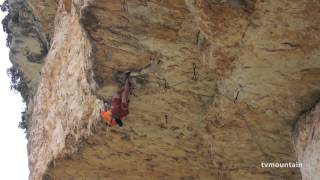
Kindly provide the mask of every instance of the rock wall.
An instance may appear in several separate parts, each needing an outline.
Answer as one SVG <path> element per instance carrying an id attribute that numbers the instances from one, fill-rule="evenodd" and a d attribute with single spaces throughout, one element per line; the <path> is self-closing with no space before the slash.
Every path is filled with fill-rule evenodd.
<path id="1" fill-rule="evenodd" d="M 319 153 L 320 153 L 319 148 L 319 134 L 320 112 L 320 105 L 319 103 L 309 111 L 305 113 L 299 118 L 295 127 L 295 131 L 293 138 L 295 145 L 295 150 L 298 157 L 299 161 L 303 163 L 301 170 L 302 178 L 304 180 L 316 180 L 320 176 L 319 171 L 320 167 L 319 160 L 320 162 Z"/>
<path id="2" fill-rule="evenodd" d="M 2 22 L 4 30 L 8 33 L 7 41 L 7 45 L 10 49 L 10 59 L 14 66 L 17 70 L 22 72 L 23 76 L 23 80 L 27 86 L 21 93 L 25 101 L 29 101 L 35 93 L 40 70 L 45 57 L 48 51 L 49 45 L 46 35 L 42 30 L 34 15 L 31 10 L 29 4 L 25 1 L 11 0 L 13 1 L 9 1 L 9 11 L 8 15 Z"/>
<path id="3" fill-rule="evenodd" d="M 286 0 L 282 1 L 266 0 L 231 0 L 223 1 L 201 0 L 106 0 L 77 1 L 63 0 L 56 3 L 45 0 L 29 0 L 29 6 L 33 15 L 38 19 L 37 24 L 38 30 L 47 35 L 50 48 L 43 64 L 35 72 L 41 71 L 40 82 L 32 86 L 37 90 L 28 106 L 32 114 L 28 134 L 28 151 L 30 162 L 30 179 L 234 179 L 293 179 L 308 177 L 316 178 L 316 172 L 307 175 L 305 169 L 289 168 L 261 168 L 261 162 L 310 162 L 302 153 L 314 155 L 309 150 L 303 151 L 298 149 L 303 146 L 292 143 L 292 128 L 301 113 L 313 105 L 320 96 L 320 37 L 318 32 L 320 23 L 320 3 L 313 0 Z M 130 114 L 124 121 L 124 127 L 108 129 L 99 120 L 99 111 L 102 106 L 101 99 L 109 100 L 123 82 L 122 74 L 128 70 L 132 71 L 135 87 L 130 98 Z M 157 61 L 150 61 L 151 54 L 158 54 Z M 293 152 L 296 146 L 298 156 Z"/>
<path id="4" fill-rule="evenodd" d="M 28 149 L 30 172 L 30 179 L 41 179 L 47 167 L 53 160 L 65 155 L 76 152 L 83 137 L 90 135 L 91 129 L 93 125 L 97 120 L 99 116 L 99 100 L 91 93 L 95 88 L 95 84 L 92 78 L 91 45 L 79 22 L 78 17 L 67 13 L 62 10 L 56 18 L 55 27 L 55 31 L 51 47 L 41 72 L 41 79 L 36 96 L 34 98 L 34 105 L 30 130 L 28 132 Z"/>
<path id="5" fill-rule="evenodd" d="M 30 2 L 22 0 L 11 0 L 7 1 L 9 9 L 8 15 L 2 20 L 3 30 L 8 34 L 7 39 L 7 45 L 10 49 L 9 58 L 13 65 L 9 72 L 11 77 L 13 80 L 12 88 L 19 91 L 27 105 L 26 111 L 22 113 L 22 120 L 19 126 L 24 128 L 28 128 L 32 113 L 33 105 L 33 98 L 36 93 L 42 65 L 50 47 L 50 37 L 53 35 L 48 31 L 43 28 L 47 26 L 41 24 L 37 18 Z M 55 5 L 50 7 L 49 9 L 56 9 Z M 48 24 L 55 24 L 51 20 Z M 55 10 L 52 10 L 53 11 L 55 14 Z"/>

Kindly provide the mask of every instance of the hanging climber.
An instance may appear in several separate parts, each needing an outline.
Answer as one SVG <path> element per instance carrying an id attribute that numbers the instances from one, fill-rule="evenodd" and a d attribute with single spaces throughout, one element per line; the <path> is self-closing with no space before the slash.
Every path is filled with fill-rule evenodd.
<path id="1" fill-rule="evenodd" d="M 129 112 L 128 108 L 129 104 L 129 100 L 128 97 L 130 92 L 131 84 L 130 79 L 129 81 L 130 72 L 126 72 L 126 79 L 125 84 L 112 98 L 111 104 L 111 108 L 105 108 L 105 110 L 101 112 L 102 119 L 103 119 L 107 126 L 112 127 L 116 125 L 117 123 L 120 127 L 124 125 L 123 124 L 122 120 L 127 116 Z"/>

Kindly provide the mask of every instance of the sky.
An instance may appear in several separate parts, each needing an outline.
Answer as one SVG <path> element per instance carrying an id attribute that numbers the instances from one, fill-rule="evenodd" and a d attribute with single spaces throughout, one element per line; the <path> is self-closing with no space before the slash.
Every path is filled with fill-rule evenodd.
<path id="1" fill-rule="evenodd" d="M 16 93 L 9 88 L 10 84 L 10 80 L 6 72 L 7 68 L 11 67 L 11 64 L 9 60 L 9 50 L 6 46 L 6 34 L 2 30 L 2 26 L 1 24 L 0 33 L 0 99 L 0 180 L 27 180 L 29 172 L 28 168 L 27 151 L 26 145 L 27 141 L 25 137 L 26 135 L 23 130 L 18 128 L 18 125 L 21 119 L 21 112 L 24 111 L 24 105 L 21 98 L 20 94 Z M 0 11 L 0 16 L 1 22 L 4 17 L 6 15 Z M 2 4 L 2 0 L 0 1 Z"/>

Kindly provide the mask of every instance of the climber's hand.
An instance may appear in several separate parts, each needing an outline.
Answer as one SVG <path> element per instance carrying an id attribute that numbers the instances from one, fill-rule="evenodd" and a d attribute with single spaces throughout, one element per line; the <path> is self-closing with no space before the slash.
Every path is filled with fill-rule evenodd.
<path id="1" fill-rule="evenodd" d="M 130 71 L 126 71 L 125 74 L 127 78 L 130 76 L 131 72 Z"/>
<path id="2" fill-rule="evenodd" d="M 129 87 L 131 89 L 133 85 L 133 82 L 131 78 L 130 78 L 126 81 L 128 81 Z"/>

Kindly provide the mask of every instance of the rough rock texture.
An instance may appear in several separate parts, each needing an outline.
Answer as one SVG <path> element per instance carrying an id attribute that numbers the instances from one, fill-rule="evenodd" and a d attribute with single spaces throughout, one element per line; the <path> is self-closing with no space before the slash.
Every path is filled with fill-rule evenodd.
<path id="1" fill-rule="evenodd" d="M 42 30 L 35 18 L 28 3 L 25 1 L 13 0 L 9 2 L 9 15 L 4 19 L 3 24 L 3 28 L 8 34 L 7 40 L 7 44 L 10 49 L 10 59 L 16 68 L 23 72 L 23 77 L 28 86 L 28 92 L 20 92 L 26 101 L 28 101 L 30 95 L 32 99 L 32 97 L 35 93 L 36 88 L 40 70 L 42 66 L 43 61 L 48 51 L 49 46 L 49 42 L 47 41 L 45 33 Z"/>
<path id="2" fill-rule="evenodd" d="M 28 150 L 30 162 L 30 179 L 134 179 L 253 179 L 257 180 L 272 179 L 302 179 L 299 169 L 287 169 L 261 168 L 260 162 L 294 162 L 298 160 L 295 154 L 291 139 L 293 125 L 300 114 L 314 104 L 320 96 L 320 2 L 313 0 L 255 0 L 249 1 L 231 0 L 225 1 L 203 0 L 96 0 L 89 1 L 67 0 L 58 1 L 56 13 L 45 4 L 56 4 L 49 1 L 31 0 L 33 14 L 39 17 L 39 25 L 44 33 L 52 39 L 49 51 L 41 71 L 41 78 L 34 99 L 32 117 L 28 131 Z M 101 99 L 109 99 L 123 82 L 122 71 L 131 70 L 134 76 L 135 88 L 130 98 L 130 114 L 124 122 L 125 127 L 108 129 L 101 123 L 98 112 L 102 106 Z M 149 58 L 153 52 L 158 53 L 158 61 L 150 62 Z M 310 161 L 299 157 L 299 161 Z M 44 9 L 35 8 L 37 4 Z M 45 8 L 50 12 L 47 17 Z M 308 174 L 313 178 L 317 174 Z M 306 171 L 302 169 L 303 178 Z"/>
<path id="3" fill-rule="evenodd" d="M 297 122 L 295 128 L 295 132 L 293 137 L 295 144 L 295 148 L 299 161 L 303 163 L 303 167 L 301 168 L 302 178 L 304 180 L 317 180 L 320 176 L 320 155 L 319 157 L 320 151 L 320 146 L 319 141 L 320 133 L 319 129 L 320 121 L 320 104 L 318 103 L 312 110 L 302 115 Z"/>
<path id="4" fill-rule="evenodd" d="M 90 129 L 94 120 L 99 116 L 98 101 L 92 93 L 95 84 L 92 79 L 90 56 L 91 50 L 91 46 L 76 17 L 61 13 L 58 17 L 55 25 L 56 27 L 55 35 L 53 39 L 49 54 L 47 55 L 46 62 L 42 70 L 40 84 L 35 100 L 30 130 L 28 134 L 29 138 L 28 147 L 29 151 L 30 175 L 31 179 L 40 179 L 48 164 L 53 159 L 59 158 L 60 154 L 72 153 L 77 150 L 76 144 L 82 137 L 90 134 Z M 70 24 L 73 25 L 69 28 L 63 28 Z"/>
<path id="5" fill-rule="evenodd" d="M 21 0 L 8 0 L 9 10 L 8 14 L 2 22 L 3 30 L 8 34 L 7 39 L 7 45 L 10 49 L 10 53 L 9 56 L 10 60 L 13 64 L 11 75 L 11 77 L 14 71 L 18 76 L 18 81 L 14 89 L 18 90 L 27 104 L 27 107 L 22 116 L 24 127 L 27 127 L 31 118 L 33 106 L 33 98 L 36 93 L 41 69 L 45 58 L 48 52 L 50 42 L 49 41 L 50 36 L 42 27 L 34 14 L 30 5 L 27 1 Z"/>

